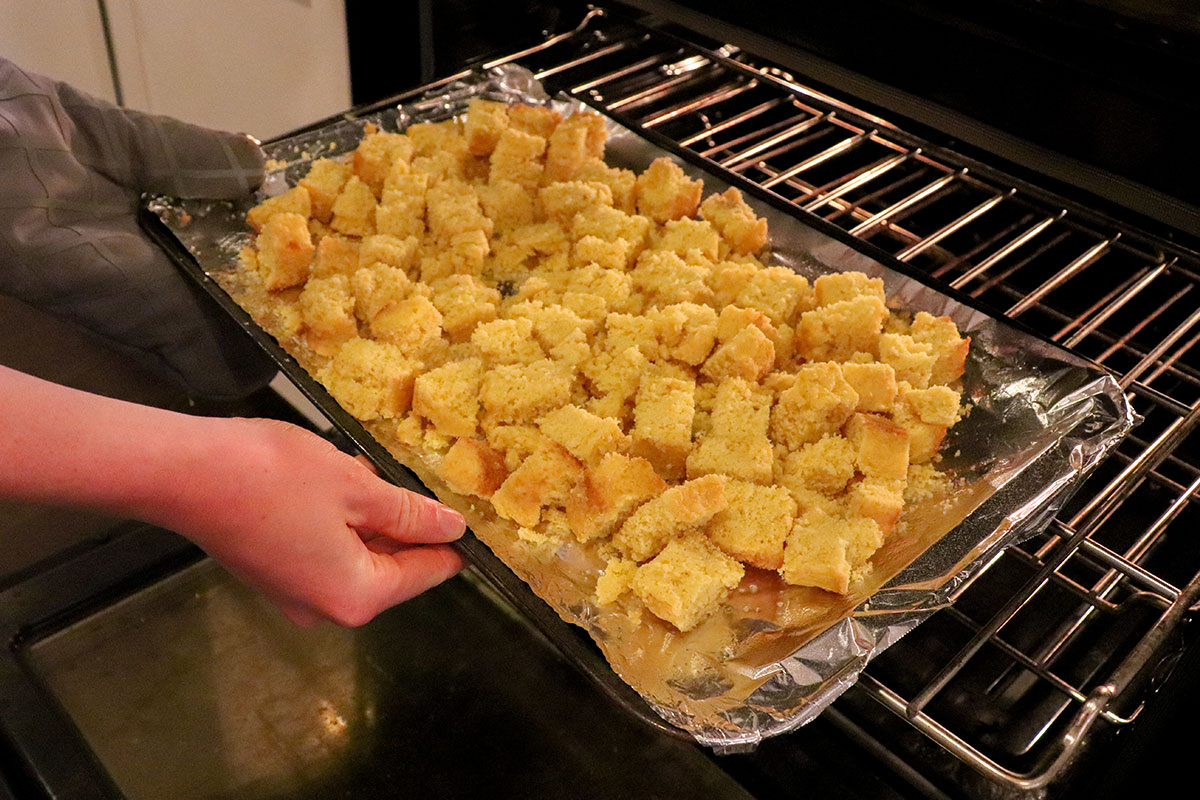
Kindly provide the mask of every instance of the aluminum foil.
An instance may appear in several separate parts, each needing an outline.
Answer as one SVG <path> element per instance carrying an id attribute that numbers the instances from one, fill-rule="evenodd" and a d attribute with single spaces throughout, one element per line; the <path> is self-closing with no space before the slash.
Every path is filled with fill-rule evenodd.
<path id="1" fill-rule="evenodd" d="M 949 497 L 907 508 L 898 529 L 873 559 L 873 572 L 862 588 L 848 597 L 782 584 L 777 576 L 753 570 L 714 618 L 685 636 L 648 614 L 639 621 L 621 609 L 595 607 L 590 593 L 603 562 L 573 541 L 546 544 L 517 538 L 514 526 L 477 502 L 452 494 L 434 475 L 435 464 L 400 451 L 387 427 L 369 424 L 366 428 L 444 500 L 465 513 L 474 533 L 564 618 L 587 629 L 619 675 L 663 718 L 720 753 L 750 749 L 765 737 L 792 730 L 812 720 L 854 682 L 869 660 L 946 604 L 1003 549 L 1042 530 L 1085 475 L 1111 451 L 1134 424 L 1134 413 L 1117 383 L 1105 369 L 910 278 L 805 221 L 748 195 L 747 200 L 770 221 L 772 264 L 784 264 L 811 278 L 826 272 L 856 270 L 884 279 L 891 307 L 950 316 L 972 343 L 963 384 L 971 411 L 947 436 L 939 465 L 959 486 Z M 559 106 L 568 114 L 578 102 L 548 97 L 527 71 L 508 65 L 439 87 L 418 100 L 368 116 L 339 120 L 265 147 L 280 163 L 264 186 L 263 194 L 278 194 L 303 176 L 313 158 L 351 153 L 361 137 L 365 121 L 396 132 L 413 122 L 445 120 L 463 112 L 470 97 Z M 243 216 L 250 205 L 153 198 L 149 205 L 212 278 L 237 299 L 236 255 L 251 237 Z M 606 161 L 638 171 L 666 152 L 612 121 Z M 704 180 L 705 193 L 723 191 L 729 184 L 683 161 L 685 171 Z M 282 342 L 284 349 L 296 355 L 295 343 Z"/>

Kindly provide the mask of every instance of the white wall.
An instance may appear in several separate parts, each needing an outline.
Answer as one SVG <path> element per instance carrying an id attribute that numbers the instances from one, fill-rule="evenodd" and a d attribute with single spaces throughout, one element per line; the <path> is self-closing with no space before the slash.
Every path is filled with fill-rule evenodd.
<path id="1" fill-rule="evenodd" d="M 115 101 L 115 95 L 104 37 L 99 5 L 96 0 L 0 0 L 0 55 L 28 70 L 62 80 L 96 96 Z"/>

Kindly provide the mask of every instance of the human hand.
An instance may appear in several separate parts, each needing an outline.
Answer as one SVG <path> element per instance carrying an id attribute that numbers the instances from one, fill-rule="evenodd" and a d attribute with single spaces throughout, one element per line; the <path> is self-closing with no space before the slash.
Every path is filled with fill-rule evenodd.
<path id="1" fill-rule="evenodd" d="M 68 85 L 25 71 L 0 57 L 0 174 L 4 179 L 4 196 L 0 203 L 0 291 L 55 315 L 74 321 L 198 397 L 215 400 L 233 399 L 261 386 L 274 372 L 255 345 L 235 324 L 181 274 L 160 249 L 142 234 L 137 218 L 143 191 L 192 198 L 230 199 L 249 195 L 264 179 L 264 154 L 249 136 L 205 129 L 169 118 L 129 111 L 85 94 Z"/>
<path id="2" fill-rule="evenodd" d="M 194 418 L 203 429 L 204 443 L 173 497 L 161 498 L 167 517 L 158 521 L 191 539 L 243 581 L 265 593 L 294 622 L 308 625 L 325 618 L 349 627 L 364 624 L 380 612 L 445 580 L 463 567 L 461 558 L 447 543 L 461 537 L 466 525 L 460 514 L 428 498 L 387 483 L 357 459 L 337 450 L 332 444 L 300 428 L 276 420 Z"/>

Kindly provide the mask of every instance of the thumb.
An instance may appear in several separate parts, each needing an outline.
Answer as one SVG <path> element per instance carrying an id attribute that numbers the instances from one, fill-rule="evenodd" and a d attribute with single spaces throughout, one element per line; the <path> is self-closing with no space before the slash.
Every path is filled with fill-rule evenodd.
<path id="1" fill-rule="evenodd" d="M 353 514 L 350 524 L 358 530 L 374 532 L 399 542 L 418 544 L 451 542 L 459 538 L 465 533 L 466 524 L 461 514 L 435 500 L 391 484 L 371 475 L 364 489 L 352 504 Z"/>

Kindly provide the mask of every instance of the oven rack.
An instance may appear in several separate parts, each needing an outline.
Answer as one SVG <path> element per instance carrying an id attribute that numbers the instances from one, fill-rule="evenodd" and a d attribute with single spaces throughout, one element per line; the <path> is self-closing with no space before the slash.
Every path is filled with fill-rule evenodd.
<path id="1" fill-rule="evenodd" d="M 1063 775 L 1101 728 L 1118 729 L 1133 721 L 1179 641 L 1180 629 L 1200 598 L 1200 559 L 1183 545 L 1200 517 L 1200 434 L 1200 256 L 928 141 L 726 44 L 707 42 L 591 6 L 578 25 L 527 49 L 483 64 L 484 69 L 514 62 L 527 67 L 553 92 L 567 92 L 628 125 L 767 190 L 799 212 L 821 218 L 929 276 L 1113 371 L 1142 420 L 1118 451 L 1088 479 L 1043 534 L 998 556 L 975 580 L 959 589 L 955 604 L 909 634 L 868 667 L 856 687 L 1009 795 L 1037 793 Z M 368 113 L 462 78 L 463 72 L 355 112 Z"/>

